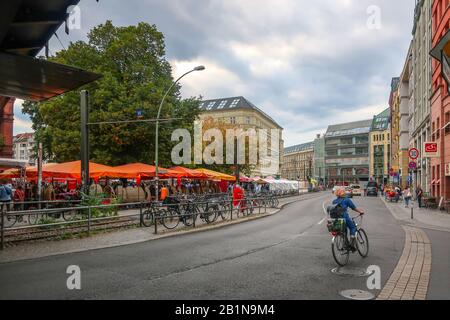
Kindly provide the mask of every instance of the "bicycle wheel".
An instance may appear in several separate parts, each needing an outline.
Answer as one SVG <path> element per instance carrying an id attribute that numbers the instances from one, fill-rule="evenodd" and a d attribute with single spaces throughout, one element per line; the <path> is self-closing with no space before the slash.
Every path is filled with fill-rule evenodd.
<path id="1" fill-rule="evenodd" d="M 228 203 L 226 204 L 224 203 L 220 205 L 219 208 L 220 209 L 218 214 L 221 216 L 222 220 L 227 220 L 230 212 L 230 204 Z"/>
<path id="2" fill-rule="evenodd" d="M 276 196 L 273 200 L 274 206 L 272 207 L 277 208 L 279 205 L 279 200 Z"/>
<path id="3" fill-rule="evenodd" d="M 154 223 L 154 218 L 153 211 L 152 209 L 148 209 L 144 211 L 142 217 L 142 222 L 144 226 L 149 227 L 153 225 Z"/>
<path id="4" fill-rule="evenodd" d="M 344 234 L 339 234 L 333 238 L 332 243 L 332 251 L 333 257 L 337 264 L 342 267 L 346 265 L 348 263 L 349 259 L 349 250 L 347 249 L 346 240 L 346 235 Z"/>
<path id="5" fill-rule="evenodd" d="M 163 210 L 161 211 L 162 221 L 163 225 L 168 229 L 175 229 L 178 225 L 180 221 L 180 220 L 176 212 L 172 211 Z"/>
<path id="6" fill-rule="evenodd" d="M 369 243 L 367 235 L 364 229 L 360 229 L 357 231 L 356 244 L 358 252 L 361 256 L 361 257 L 365 258 L 368 256 L 369 250 Z"/>
<path id="7" fill-rule="evenodd" d="M 205 212 L 204 210 L 203 216 L 205 220 L 208 224 L 215 222 L 217 220 L 219 208 L 216 206 L 209 206 Z"/>
<path id="8" fill-rule="evenodd" d="M 180 208 L 182 217 L 180 218 L 184 225 L 188 227 L 193 226 L 194 216 L 190 207 L 188 206 L 184 206 Z"/>

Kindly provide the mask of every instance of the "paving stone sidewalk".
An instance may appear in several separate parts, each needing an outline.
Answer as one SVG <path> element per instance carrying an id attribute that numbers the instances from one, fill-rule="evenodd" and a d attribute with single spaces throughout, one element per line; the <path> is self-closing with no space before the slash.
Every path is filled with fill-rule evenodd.
<path id="1" fill-rule="evenodd" d="M 445 212 L 437 210 L 423 208 L 419 208 L 417 202 L 413 202 L 407 209 L 404 203 L 400 202 L 398 203 L 394 203 L 387 201 L 383 198 L 382 199 L 395 218 L 400 221 L 404 224 L 421 228 L 426 228 L 439 231 L 450 232 L 450 215 Z M 413 208 L 413 212 L 411 214 L 411 208 Z"/>
<path id="2" fill-rule="evenodd" d="M 4 251 L 0 251 L 0 263 L 4 263 L 39 258 L 49 256 L 93 250 L 139 243 L 179 235 L 205 231 L 232 225 L 266 217 L 277 213 L 287 204 L 316 197 L 315 195 L 303 195 L 299 196 L 280 199 L 278 208 L 268 209 L 266 214 L 254 214 L 248 217 L 218 222 L 210 225 L 203 224 L 194 228 L 181 227 L 172 231 L 168 231 L 160 230 L 158 234 L 154 234 L 154 228 L 137 228 L 133 229 L 116 231 L 94 235 L 86 238 L 55 241 L 41 241 L 21 244 L 16 246 L 6 248 Z"/>

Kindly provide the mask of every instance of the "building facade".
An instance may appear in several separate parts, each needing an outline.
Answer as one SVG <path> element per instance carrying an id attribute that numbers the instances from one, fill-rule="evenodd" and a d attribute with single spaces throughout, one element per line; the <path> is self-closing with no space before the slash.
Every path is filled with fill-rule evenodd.
<path id="1" fill-rule="evenodd" d="M 432 84 L 431 107 L 431 141 L 438 143 L 440 154 L 438 158 L 431 158 L 431 190 L 432 196 L 439 198 L 450 199 L 450 116 L 450 99 L 447 82 L 443 79 L 441 62 L 433 58 L 432 63 Z M 449 1 L 439 0 L 434 0 L 432 6 L 432 47 L 434 48 L 445 39 L 448 34 L 450 22 L 450 12 Z M 448 57 L 450 52 L 448 43 L 443 49 L 444 54 Z"/>
<path id="2" fill-rule="evenodd" d="M 0 158 L 13 158 L 13 138 L 14 104 L 14 99 L 6 98 L 0 96 Z"/>
<path id="3" fill-rule="evenodd" d="M 372 120 L 367 120 L 355 122 L 329 126 L 325 138 L 325 154 L 326 180 L 329 185 L 341 184 L 364 183 L 369 181 L 369 135 L 372 124 Z"/>
<path id="4" fill-rule="evenodd" d="M 431 81 L 432 73 L 430 52 L 432 41 L 432 23 L 431 12 L 432 0 L 421 0 L 416 3 L 414 19 L 413 35 L 411 51 L 412 55 L 410 69 L 410 96 L 409 127 L 410 137 L 409 148 L 415 148 L 420 151 L 419 158 L 417 161 L 417 169 L 413 175 L 414 187 L 420 186 L 427 194 L 430 190 L 430 172 L 431 170 L 429 158 L 423 157 L 423 146 L 425 142 L 429 141 L 431 133 L 431 104 L 430 100 L 431 94 Z"/>
<path id="5" fill-rule="evenodd" d="M 326 176 L 325 157 L 325 136 L 318 134 L 314 142 L 314 175 L 313 175 L 315 180 L 320 184 L 324 184 Z"/>
<path id="6" fill-rule="evenodd" d="M 311 142 L 286 148 L 284 150 L 282 165 L 282 178 L 295 181 L 301 181 L 302 187 L 306 187 L 310 180 L 313 176 L 314 170 L 314 149 L 315 143 Z"/>
<path id="7" fill-rule="evenodd" d="M 267 130 L 268 155 L 279 160 L 277 166 L 266 166 L 259 164 L 252 170 L 251 175 L 253 177 L 257 176 L 261 177 L 278 176 L 281 174 L 281 165 L 283 157 L 284 142 L 282 138 L 283 128 L 273 119 L 259 108 L 245 98 L 241 96 L 239 97 L 224 98 L 204 101 L 200 104 L 201 113 L 199 116 L 200 120 L 206 121 L 208 119 L 212 119 L 215 121 L 225 123 L 233 126 L 233 128 L 246 130 L 251 129 L 260 129 Z M 277 130 L 279 136 L 274 138 L 278 143 L 277 148 L 271 146 L 271 130 Z"/>
<path id="8" fill-rule="evenodd" d="M 22 133 L 24 134 L 19 134 L 13 137 L 13 147 L 14 159 L 27 161 L 29 165 L 33 166 L 37 165 L 37 160 L 35 152 L 35 144 L 34 133 Z"/>
<path id="9" fill-rule="evenodd" d="M 391 146 L 390 143 L 390 107 L 378 115 L 374 117 L 372 124 L 370 135 L 370 177 L 379 184 L 387 184 L 389 181 L 390 157 Z"/>
<path id="10" fill-rule="evenodd" d="M 410 159 L 409 158 L 410 136 L 409 130 L 410 118 L 409 114 L 411 99 L 410 82 L 412 54 L 411 55 L 412 46 L 410 46 L 402 72 L 399 78 L 393 78 L 391 84 L 390 106 L 391 108 L 391 168 L 393 173 L 390 182 L 403 188 L 411 184 L 412 173 L 410 173 L 409 166 Z"/>

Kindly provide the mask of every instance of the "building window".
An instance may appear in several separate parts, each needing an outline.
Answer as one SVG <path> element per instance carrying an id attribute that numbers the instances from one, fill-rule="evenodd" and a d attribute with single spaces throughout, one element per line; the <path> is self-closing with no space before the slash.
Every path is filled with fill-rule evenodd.
<path id="1" fill-rule="evenodd" d="M 206 109 L 209 110 L 211 110 L 214 106 L 216 103 L 214 100 L 212 103 L 211 101 L 208 105 Z"/>
<path id="2" fill-rule="evenodd" d="M 236 117 L 230 117 L 230 123 L 232 124 L 236 124 Z"/>
<path id="3" fill-rule="evenodd" d="M 223 109 L 225 106 L 227 102 L 227 100 L 223 100 L 223 102 L 222 100 L 217 108 L 218 109 Z"/>
<path id="4" fill-rule="evenodd" d="M 440 139 L 440 126 L 441 126 L 440 122 L 440 118 L 438 116 L 437 121 L 436 135 L 436 139 Z"/>
<path id="5" fill-rule="evenodd" d="M 251 118 L 250 117 L 246 117 L 246 124 L 250 125 L 251 123 Z"/>
<path id="6" fill-rule="evenodd" d="M 233 101 L 230 106 L 230 108 L 232 108 L 236 107 L 240 100 L 241 99 L 237 99 L 233 100 Z"/>

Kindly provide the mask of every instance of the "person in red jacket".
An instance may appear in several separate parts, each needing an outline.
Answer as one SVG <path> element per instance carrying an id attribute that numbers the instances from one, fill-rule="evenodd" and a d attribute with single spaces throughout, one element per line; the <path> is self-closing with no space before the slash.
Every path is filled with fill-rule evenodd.
<path id="1" fill-rule="evenodd" d="M 233 189 L 233 205 L 236 207 L 240 205 L 242 208 L 244 196 L 244 192 L 240 185 L 237 182 L 235 186 Z"/>

